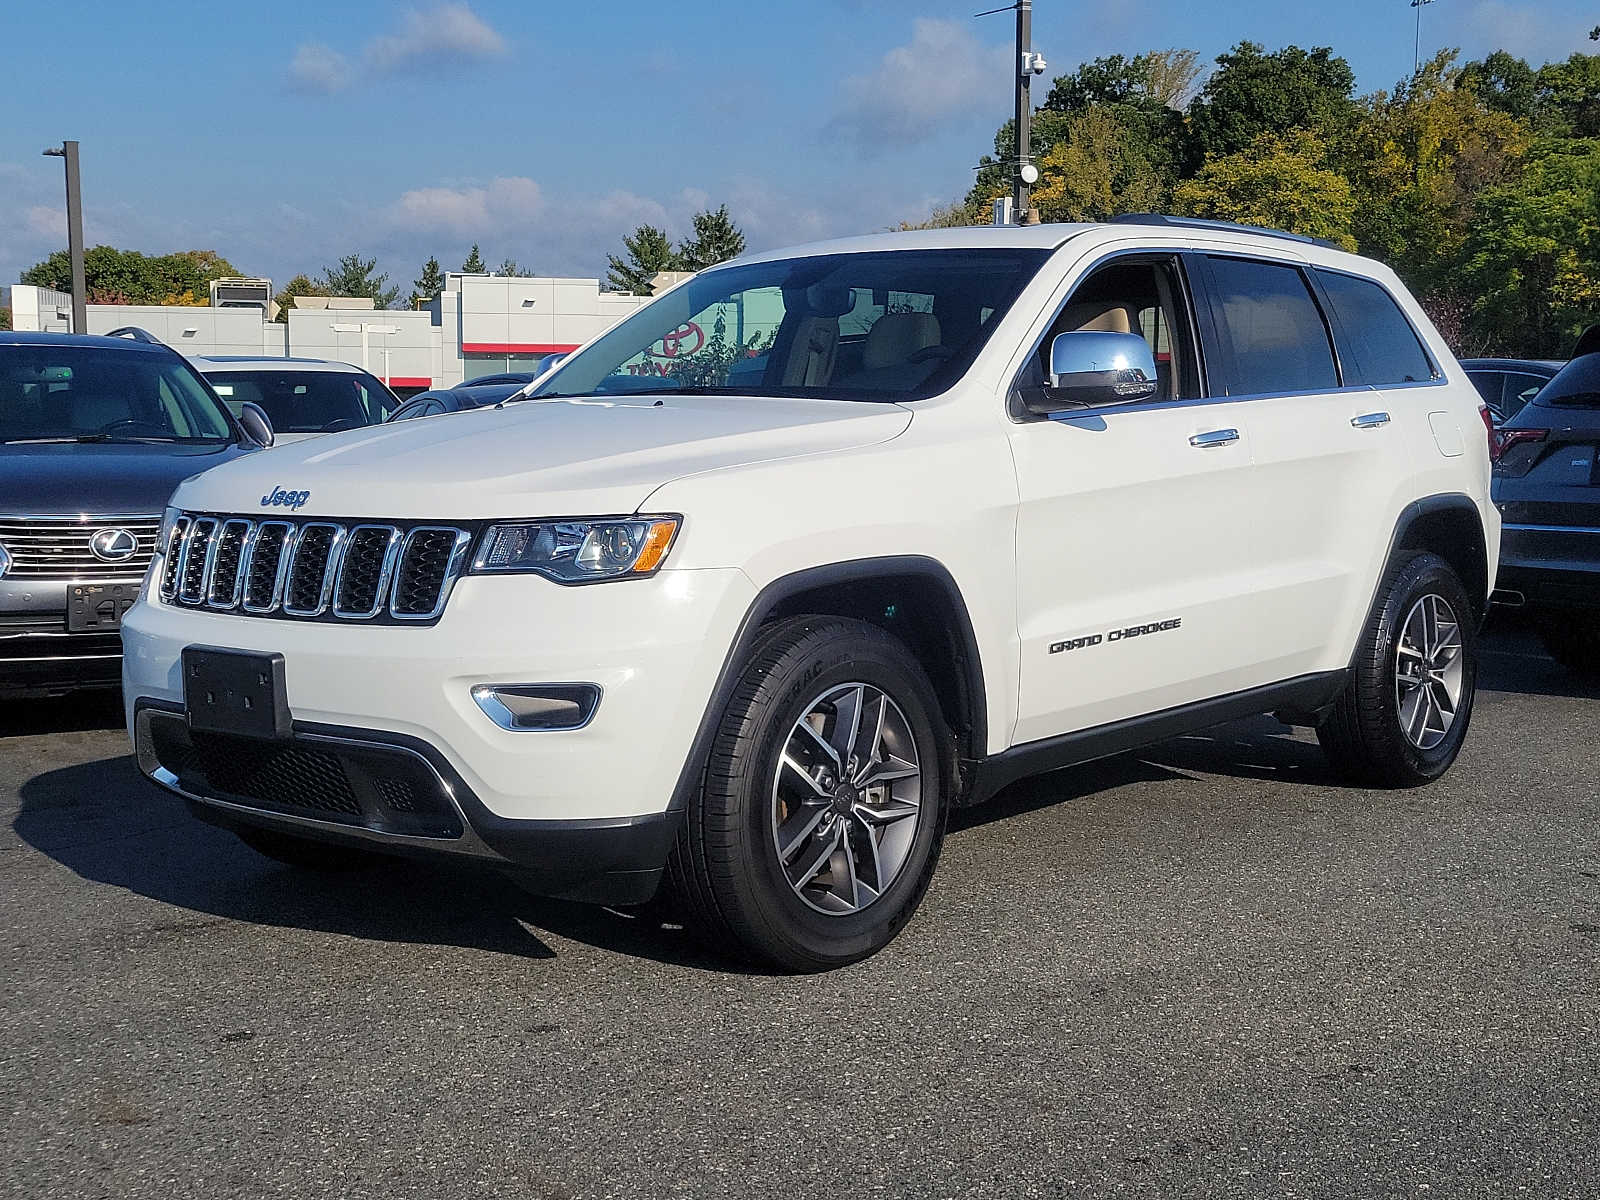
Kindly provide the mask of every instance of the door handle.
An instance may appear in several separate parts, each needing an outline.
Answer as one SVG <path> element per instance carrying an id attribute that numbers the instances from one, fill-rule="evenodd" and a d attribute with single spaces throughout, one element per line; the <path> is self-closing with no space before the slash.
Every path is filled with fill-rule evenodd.
<path id="1" fill-rule="evenodd" d="M 1351 421 L 1352 426 L 1358 429 L 1376 428 L 1388 424 L 1391 419 L 1388 412 L 1374 412 L 1355 416 Z"/>
<path id="2" fill-rule="evenodd" d="M 1237 442 L 1240 438 L 1239 430 L 1232 428 L 1227 428 L 1204 432 L 1194 435 L 1189 438 L 1190 445 L 1199 448 L 1210 448 L 1222 446 Z"/>

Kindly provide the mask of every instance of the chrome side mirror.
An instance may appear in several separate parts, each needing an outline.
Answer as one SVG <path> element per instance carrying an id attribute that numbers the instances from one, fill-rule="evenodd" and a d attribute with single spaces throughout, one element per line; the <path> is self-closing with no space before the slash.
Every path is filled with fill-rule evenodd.
<path id="1" fill-rule="evenodd" d="M 1159 388 L 1155 358 L 1149 343 L 1139 335 L 1101 331 L 1073 331 L 1057 335 L 1050 346 L 1050 378 L 1044 390 L 1026 403 L 1030 411 L 1045 414 L 1075 409 L 1133 403 L 1152 398 Z"/>
<path id="2" fill-rule="evenodd" d="M 247 438 L 259 448 L 269 448 L 275 443 L 275 434 L 269 418 L 263 409 L 253 402 L 246 401 L 241 404 L 237 419 Z"/>

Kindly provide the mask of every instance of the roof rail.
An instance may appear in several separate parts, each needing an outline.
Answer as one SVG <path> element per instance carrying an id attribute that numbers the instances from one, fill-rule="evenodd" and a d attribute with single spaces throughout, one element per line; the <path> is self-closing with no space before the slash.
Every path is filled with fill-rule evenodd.
<path id="1" fill-rule="evenodd" d="M 129 325 L 112 330 L 105 336 L 126 338 L 148 344 L 157 345 L 165 345 L 161 341 L 148 331 L 140 327 Z"/>
<path id="2" fill-rule="evenodd" d="M 1150 213 L 1129 213 L 1110 217 L 1106 223 L 1176 226 L 1274 237 L 1336 250 L 1346 249 L 1332 241 L 1276 229 L 1221 220 L 1185 217 Z"/>

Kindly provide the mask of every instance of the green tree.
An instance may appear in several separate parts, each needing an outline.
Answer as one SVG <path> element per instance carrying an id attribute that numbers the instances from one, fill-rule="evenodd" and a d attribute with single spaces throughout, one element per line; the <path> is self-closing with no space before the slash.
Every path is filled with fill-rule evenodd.
<path id="1" fill-rule="evenodd" d="M 936 205 L 928 217 L 919 221 L 902 221 L 892 228 L 899 231 L 961 227 L 988 224 L 989 214 L 980 208 L 963 201 L 954 201 L 946 205 Z"/>
<path id="2" fill-rule="evenodd" d="M 9 331 L 12 327 L 12 311 L 10 307 L 4 306 L 0 306 L 0 331 Z"/>
<path id="3" fill-rule="evenodd" d="M 85 252 L 86 299 L 92 303 L 150 305 L 209 305 L 209 284 L 212 279 L 239 275 L 238 269 L 213 251 L 188 250 L 152 257 L 136 251 L 125 251 L 98 245 Z M 23 273 L 19 282 L 71 292 L 71 270 L 68 252 L 61 249 Z"/>
<path id="4" fill-rule="evenodd" d="M 461 269 L 463 273 L 480 274 L 486 271 L 485 263 L 481 257 L 478 244 L 474 243 L 467 258 L 463 263 Z"/>
<path id="5" fill-rule="evenodd" d="M 293 299 L 298 296 L 324 296 L 330 294 L 328 290 L 301 272 L 291 278 L 275 296 L 274 300 L 279 310 L 275 320 L 279 323 L 287 323 L 289 310 L 293 307 Z"/>
<path id="6" fill-rule="evenodd" d="M 683 269 L 665 231 L 647 224 L 639 227 L 623 239 L 626 258 L 608 255 L 608 273 L 605 286 L 608 290 L 624 292 L 642 296 L 651 294 L 650 280 L 659 272 Z"/>
<path id="7" fill-rule="evenodd" d="M 534 272 L 521 269 L 514 258 L 506 257 L 493 273 L 497 276 L 530 278 L 534 276 Z"/>
<path id="8" fill-rule="evenodd" d="M 445 280 L 441 267 L 436 257 L 430 256 L 424 265 L 420 276 L 413 284 L 412 303 L 414 307 L 420 302 L 428 302 L 439 295 L 444 288 Z"/>
<path id="9" fill-rule="evenodd" d="M 746 242 L 743 233 L 732 221 L 724 204 L 714 211 L 708 210 L 697 214 L 692 218 L 693 234 L 678 245 L 677 256 L 684 270 L 697 271 L 735 257 L 743 252 Z"/>
<path id="10" fill-rule="evenodd" d="M 357 253 L 342 256 L 334 266 L 325 267 L 322 276 L 317 282 L 326 294 L 334 296 L 370 297 L 378 310 L 392 307 L 400 292 L 399 285 L 389 285 L 387 273 L 375 273 L 376 259 L 362 259 Z"/>
<path id="11" fill-rule="evenodd" d="M 1457 86 L 1474 93 L 1489 108 L 1523 121 L 1532 121 L 1538 103 L 1537 72 L 1524 60 L 1500 49 L 1480 61 L 1466 63 L 1462 68 Z"/>
<path id="12" fill-rule="evenodd" d="M 1550 140 L 1535 143 L 1516 182 L 1487 189 L 1478 198 L 1468 240 L 1463 280 L 1477 300 L 1472 320 L 1490 349 L 1521 355 L 1552 357 L 1566 355 L 1580 330 L 1600 319 L 1600 139 Z"/>
<path id="13" fill-rule="evenodd" d="M 1151 104 L 1182 111 L 1192 100 L 1200 73 L 1198 53 L 1191 50 L 1170 49 L 1143 54 L 1130 59 L 1116 53 L 1081 65 L 1072 73 L 1055 78 L 1043 108 L 1058 112 L 1076 113 L 1099 104 Z"/>
<path id="14" fill-rule="evenodd" d="M 1481 89 L 1482 77 L 1453 67 L 1454 51 L 1445 50 L 1434 57 L 1392 95 L 1378 93 L 1364 102 L 1363 118 L 1345 142 L 1344 161 L 1358 200 L 1354 229 L 1361 250 L 1391 263 L 1423 297 L 1452 289 L 1477 194 L 1514 179 L 1529 139 L 1527 123 L 1489 102 Z M 1503 62 L 1495 67 L 1502 78 L 1516 73 Z"/>
<path id="15" fill-rule="evenodd" d="M 1174 206 L 1181 214 L 1269 227 L 1330 240 L 1353 250 L 1355 243 L 1351 230 L 1356 204 L 1350 183 L 1328 165 L 1328 146 L 1313 132 L 1298 130 L 1283 135 L 1263 134 L 1239 153 L 1209 159 L 1196 177 L 1180 184 L 1174 191 Z"/>
<path id="16" fill-rule="evenodd" d="M 1045 221 L 1101 221 L 1120 213 L 1157 211 L 1163 207 L 1170 186 L 1168 174 L 1150 162 L 1141 129 L 1126 116 L 1126 106 L 1096 103 L 1072 119 L 1066 137 L 1054 145 L 1040 160 L 1041 179 L 1031 198 Z"/>
<path id="17" fill-rule="evenodd" d="M 1557 136 L 1585 138 L 1600 137 L 1600 56 L 1575 53 L 1563 62 L 1545 64 L 1537 74 L 1539 131 Z"/>
<path id="18" fill-rule="evenodd" d="M 1263 134 L 1280 135 L 1304 128 L 1331 142 L 1349 128 L 1359 114 L 1351 95 L 1355 80 L 1351 66 L 1325 46 L 1308 51 L 1293 45 L 1268 54 L 1261 45 L 1246 41 L 1217 58 L 1218 70 L 1212 75 L 1189 111 L 1190 124 L 1200 149 L 1207 157 L 1233 155 L 1245 149 Z"/>

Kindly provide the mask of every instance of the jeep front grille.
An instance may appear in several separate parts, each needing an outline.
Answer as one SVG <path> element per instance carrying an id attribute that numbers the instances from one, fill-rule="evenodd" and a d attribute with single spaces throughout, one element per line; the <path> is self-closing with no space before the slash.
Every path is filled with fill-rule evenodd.
<path id="1" fill-rule="evenodd" d="M 161 599 L 180 606 L 291 619 L 423 623 L 437 619 L 465 562 L 473 534 L 469 529 L 452 526 L 321 520 L 257 520 L 234 516 L 184 513 L 174 523 L 161 574 Z"/>
<path id="2" fill-rule="evenodd" d="M 10 558 L 5 577 L 18 580 L 141 580 L 156 549 L 160 517 L 156 516 L 64 518 L 0 517 L 0 542 Z M 135 549 L 126 554 L 127 539 L 116 538 L 116 558 L 108 559 L 94 551 L 96 534 L 120 532 L 131 534 Z"/>

